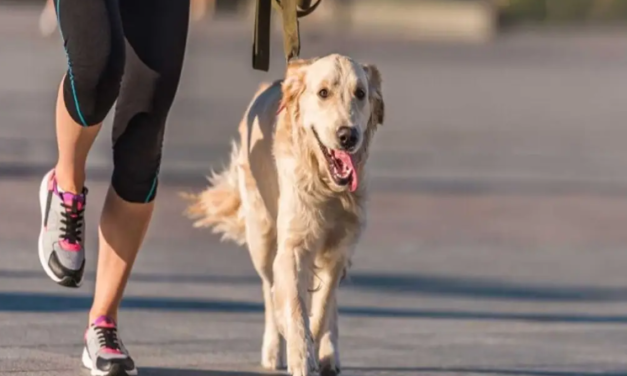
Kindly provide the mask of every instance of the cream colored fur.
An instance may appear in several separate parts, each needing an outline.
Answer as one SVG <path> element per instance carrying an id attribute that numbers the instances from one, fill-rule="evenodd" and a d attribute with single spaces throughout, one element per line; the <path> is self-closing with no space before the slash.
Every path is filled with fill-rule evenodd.
<path id="1" fill-rule="evenodd" d="M 234 145 L 229 166 L 220 173 L 213 173 L 209 187 L 199 194 L 185 195 L 191 202 L 186 214 L 196 220 L 195 227 L 211 227 L 225 238 L 247 245 L 254 265 L 261 278 L 265 305 L 265 329 L 262 348 L 262 365 L 270 370 L 282 367 L 285 355 L 289 372 L 295 376 L 310 376 L 320 371 L 324 376 L 339 373 L 337 286 L 350 264 L 352 253 L 365 224 L 366 164 L 370 142 L 379 124 L 383 122 L 383 104 L 380 73 L 376 67 L 357 63 L 348 57 L 335 54 L 316 59 L 295 61 L 289 64 L 284 80 L 262 85 L 254 97 L 240 124 L 240 142 Z M 313 133 L 314 128 L 325 147 L 338 149 L 337 130 L 340 126 L 356 127 L 360 136 L 359 149 L 354 153 L 355 167 L 361 183 L 355 193 L 333 182 L 325 159 Z M 362 88 L 368 95 L 362 101 L 354 95 L 358 88 Z M 329 97 L 323 100 L 318 94 L 322 87 L 328 89 Z M 281 351 L 283 338 L 286 342 L 286 354 Z"/>

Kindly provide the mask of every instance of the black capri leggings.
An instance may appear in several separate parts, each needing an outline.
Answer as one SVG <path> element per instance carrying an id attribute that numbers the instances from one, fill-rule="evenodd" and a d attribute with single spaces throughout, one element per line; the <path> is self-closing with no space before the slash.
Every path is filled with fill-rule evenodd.
<path id="1" fill-rule="evenodd" d="M 112 186 L 121 198 L 130 202 L 151 202 L 155 196 L 166 120 L 178 87 L 185 52 L 189 18 L 189 0 L 55 0 L 59 25 L 68 59 L 68 70 L 63 83 L 63 94 L 68 112 L 76 122 L 86 127 L 101 123 L 117 99 L 112 137 L 113 143 L 114 167 Z"/>

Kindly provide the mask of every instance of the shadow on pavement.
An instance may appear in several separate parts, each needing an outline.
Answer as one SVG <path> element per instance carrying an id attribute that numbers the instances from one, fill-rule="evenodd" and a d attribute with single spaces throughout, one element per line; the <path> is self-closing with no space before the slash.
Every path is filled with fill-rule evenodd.
<path id="1" fill-rule="evenodd" d="M 622 376 L 627 375 L 627 370 L 621 371 L 577 372 L 579 371 L 553 371 L 513 369 L 493 369 L 466 367 L 467 368 L 450 368 L 446 367 L 442 368 L 402 367 L 404 368 L 390 367 L 366 367 L 354 368 L 351 367 L 342 369 L 343 371 L 356 372 L 388 372 L 396 374 L 402 374 L 427 375 L 444 373 L 449 374 L 457 374 L 464 375 L 468 374 L 477 375 L 500 375 L 523 376 Z"/>
<path id="2" fill-rule="evenodd" d="M 514 283 L 502 280 L 471 278 L 461 278 L 441 276 L 365 273 L 350 274 L 346 287 L 390 293 L 396 293 L 459 297 L 469 297 L 475 299 L 533 301 L 568 302 L 586 302 L 627 301 L 627 289 L 623 288 L 592 287 L 580 286 L 533 285 Z"/>
<path id="3" fill-rule="evenodd" d="M 141 367 L 140 371 L 142 375 L 153 376 L 273 376 L 286 375 L 282 373 L 271 373 L 262 371 L 258 372 L 250 371 L 236 371 L 204 370 L 183 369 L 171 368 L 147 368 Z"/>
<path id="4" fill-rule="evenodd" d="M 401 308 L 357 306 L 339 308 L 342 316 L 357 317 L 454 320 L 489 321 L 524 321 L 550 323 L 627 323 L 627 315 L 606 315 L 563 313 L 535 313 L 463 311 L 451 310 L 421 310 L 409 308 Z M 263 307 L 261 303 L 241 301 L 232 301 L 212 299 L 192 299 L 137 297 L 126 297 L 122 303 L 122 309 L 131 310 L 155 310 L 172 312 L 181 311 L 192 311 L 226 313 L 263 313 Z M 91 297 L 38 293 L 0 292 L 0 312 L 62 312 L 87 311 L 91 303 Z"/>
<path id="5" fill-rule="evenodd" d="M 573 179 L 569 181 L 545 179 L 502 179 L 498 180 L 465 178 L 447 179 L 412 177 L 383 177 L 373 176 L 370 180 L 371 189 L 376 192 L 419 193 L 438 195 L 471 195 L 475 196 L 496 195 L 510 195 L 532 197 L 544 197 L 580 194 L 602 197 L 615 197 L 619 198 L 627 196 L 627 185 L 621 182 L 605 182 L 578 180 Z M 206 169 L 187 170 L 167 169 L 160 173 L 161 184 L 178 186 L 184 185 L 190 188 L 206 187 Z M 49 164 L 17 163 L 4 163 L 0 161 L 0 177 L 4 179 L 20 179 L 39 178 L 45 174 L 50 168 Z M 87 170 L 91 182 L 109 182 L 111 178 L 111 169 L 104 167 L 92 167 Z M 207 158 L 207 166 L 211 164 L 212 158 Z M 226 153 L 215 153 L 220 156 Z"/>
<path id="6" fill-rule="evenodd" d="M 151 273 L 133 272 L 131 276 L 131 281 L 137 282 L 150 283 L 190 284 L 213 284 L 236 285 L 254 285 L 261 284 L 261 280 L 255 275 L 244 276 L 230 275 L 202 274 L 163 274 Z M 49 280 L 42 271 L 7 270 L 0 269 L 0 278 L 29 279 L 36 279 Z M 85 280 L 93 282 L 95 279 L 95 273 L 85 273 Z"/>
<path id="7" fill-rule="evenodd" d="M 536 376 L 623 376 L 627 374 L 627 371 L 611 371 L 589 372 L 567 371 L 556 371 L 500 369 L 490 369 L 467 367 L 469 368 L 428 368 L 418 367 L 414 368 L 408 367 L 399 368 L 395 367 L 361 367 L 357 368 L 349 367 L 341 370 L 349 375 L 374 372 L 387 372 L 398 374 L 428 375 L 441 373 L 467 375 L 465 374 L 480 375 Z M 222 371 L 200 370 L 168 368 L 141 368 L 141 374 L 151 376 L 246 376 L 275 376 L 284 375 L 284 373 L 270 373 L 262 371 L 257 372 L 253 371 Z"/>
<path id="8" fill-rule="evenodd" d="M 343 283 L 342 288 L 364 291 L 444 297 L 470 298 L 475 299 L 520 301 L 543 301 L 556 303 L 579 302 L 616 302 L 627 301 L 627 289 L 623 288 L 545 285 L 536 284 L 531 285 L 491 279 L 446 277 L 447 276 L 370 273 L 356 272 L 349 275 L 349 280 Z M 188 274 L 154 274 L 137 272 L 132 275 L 131 281 L 147 283 L 190 284 L 257 285 L 261 283 L 257 276 L 243 276 Z M 31 279 L 45 279 L 45 275 L 38 271 L 13 271 L 0 269 L 0 278 Z M 93 281 L 94 275 L 86 275 L 86 280 Z"/>

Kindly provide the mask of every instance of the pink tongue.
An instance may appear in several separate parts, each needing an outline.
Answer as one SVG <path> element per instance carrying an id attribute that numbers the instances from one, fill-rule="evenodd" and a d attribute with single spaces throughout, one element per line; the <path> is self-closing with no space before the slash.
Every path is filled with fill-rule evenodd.
<path id="1" fill-rule="evenodd" d="M 351 182 L 350 191 L 353 192 L 357 189 L 358 185 L 358 176 L 353 163 L 352 158 L 347 152 L 336 150 L 338 151 L 334 151 L 334 157 L 341 161 L 346 169 L 352 171 L 352 178 Z"/>

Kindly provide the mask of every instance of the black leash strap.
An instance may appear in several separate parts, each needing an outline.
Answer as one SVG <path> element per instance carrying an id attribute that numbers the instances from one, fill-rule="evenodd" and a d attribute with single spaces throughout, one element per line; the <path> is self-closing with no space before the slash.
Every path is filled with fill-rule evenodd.
<path id="1" fill-rule="evenodd" d="M 284 51 L 287 62 L 298 57 L 300 52 L 300 39 L 298 18 L 304 17 L 312 13 L 319 5 L 322 0 L 319 0 L 312 5 L 310 0 L 257 0 L 254 32 L 253 51 L 253 68 L 256 70 L 268 71 L 270 58 L 270 39 L 271 17 L 271 10 L 273 3 L 282 14 L 283 30 Z"/>
<path id="2" fill-rule="evenodd" d="M 252 59 L 253 68 L 256 70 L 268 71 L 269 69 L 270 36 L 271 16 L 272 7 L 271 2 L 273 0 L 257 0 L 254 30 L 253 52 Z"/>

